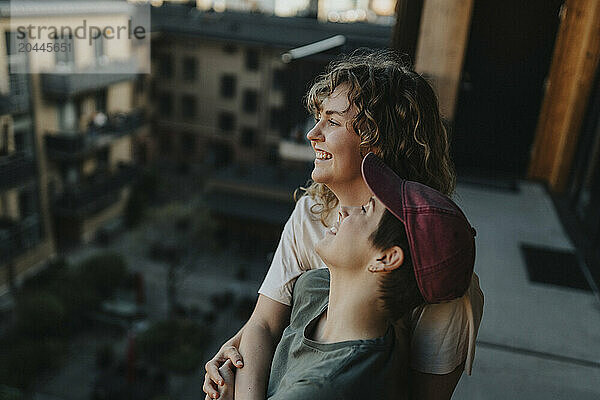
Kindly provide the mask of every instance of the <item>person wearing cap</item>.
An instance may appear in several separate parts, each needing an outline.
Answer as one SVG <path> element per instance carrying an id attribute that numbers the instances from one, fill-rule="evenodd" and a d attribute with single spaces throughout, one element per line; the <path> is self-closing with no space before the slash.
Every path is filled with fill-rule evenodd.
<path id="1" fill-rule="evenodd" d="M 475 258 L 475 232 L 458 206 L 443 194 L 427 186 L 400 178 L 373 154 L 369 153 L 363 160 L 362 171 L 365 181 L 374 195 L 365 206 L 355 210 L 342 207 L 341 218 L 317 244 L 316 251 L 329 267 L 308 271 L 298 279 L 294 290 L 290 324 L 285 329 L 276 350 L 271 368 L 267 397 L 271 400 L 338 399 L 409 399 L 411 389 L 408 372 L 408 338 L 395 334 L 393 324 L 415 308 L 425 303 L 438 303 L 462 296 L 470 284 Z M 222 388 L 223 400 L 233 400 L 234 373 L 223 370 L 226 380 Z M 231 370 L 232 366 L 229 362 L 224 368 Z"/>
<path id="2" fill-rule="evenodd" d="M 424 184 L 450 197 L 455 188 L 455 175 L 449 152 L 449 138 L 442 121 L 434 91 L 424 78 L 407 68 L 397 55 L 391 52 L 367 50 L 335 60 L 325 73 L 317 78 L 306 97 L 307 106 L 315 117 L 315 125 L 307 134 L 315 153 L 312 181 L 304 190 L 283 230 L 282 236 L 267 274 L 259 290 L 258 302 L 250 319 L 238 333 L 224 344 L 215 356 L 207 362 L 203 389 L 209 398 L 218 398 L 217 384 L 224 382 L 217 369 L 229 359 L 236 367 L 236 399 L 264 399 L 274 350 L 289 320 L 296 281 L 304 272 L 327 267 L 315 249 L 317 243 L 336 222 L 341 209 L 359 208 L 370 200 L 371 192 L 361 174 L 361 161 L 371 150 L 402 178 Z M 409 338 L 409 357 L 413 398 L 445 400 L 450 398 L 463 372 L 470 374 L 474 356 L 475 340 L 483 311 L 483 296 L 475 273 L 464 295 L 440 304 L 428 304 L 417 307 L 396 324 L 396 333 Z"/>

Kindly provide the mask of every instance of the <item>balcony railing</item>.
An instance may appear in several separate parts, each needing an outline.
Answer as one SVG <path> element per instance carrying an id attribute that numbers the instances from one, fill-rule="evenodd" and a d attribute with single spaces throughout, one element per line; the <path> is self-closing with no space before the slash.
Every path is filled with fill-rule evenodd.
<path id="1" fill-rule="evenodd" d="M 41 84 L 43 93 L 48 97 L 59 99 L 102 88 L 123 81 L 135 79 L 137 74 L 130 72 L 124 73 L 120 71 L 135 71 L 134 59 L 127 61 L 113 61 L 106 65 L 100 65 L 91 67 L 86 70 L 78 70 L 70 72 L 53 72 L 41 74 Z"/>
<path id="2" fill-rule="evenodd" d="M 14 187 L 29 180 L 35 176 L 36 171 L 34 158 L 29 157 L 23 152 L 16 152 L 11 154 L 3 156 L 0 156 L 0 190 Z"/>
<path id="3" fill-rule="evenodd" d="M 29 111 L 30 107 L 29 86 L 28 75 L 24 74 L 8 74 L 10 90 L 7 94 L 0 94 L 0 115 L 8 114 L 25 113 Z"/>
<path id="4" fill-rule="evenodd" d="M 22 94 L 18 95 L 12 94 L 7 95 L 0 95 L 0 115 L 20 113 L 24 113 L 29 111 L 29 98 L 28 94 Z"/>
<path id="5" fill-rule="evenodd" d="M 38 215 L 31 215 L 18 221 L 7 218 L 0 218 L 0 261 L 3 262 L 21 254 L 25 251 L 37 245 L 40 241 L 40 223 Z"/>
<path id="6" fill-rule="evenodd" d="M 54 201 L 53 205 L 55 214 L 60 216 L 81 217 L 94 214 L 106 208 L 115 203 L 120 199 L 121 189 L 134 181 L 137 175 L 137 169 L 133 166 L 121 166 L 118 171 L 112 174 L 103 174 L 85 183 L 68 188 Z"/>
<path id="7" fill-rule="evenodd" d="M 144 116 L 142 110 L 137 110 L 129 113 L 120 113 L 112 115 L 104 126 L 99 128 L 95 127 L 91 128 L 84 132 L 74 131 L 69 132 L 65 131 L 46 134 L 44 139 L 45 143 L 46 153 L 50 159 L 69 159 L 81 157 L 94 152 L 95 150 L 106 147 L 113 140 L 118 137 L 132 133 L 144 123 Z"/>

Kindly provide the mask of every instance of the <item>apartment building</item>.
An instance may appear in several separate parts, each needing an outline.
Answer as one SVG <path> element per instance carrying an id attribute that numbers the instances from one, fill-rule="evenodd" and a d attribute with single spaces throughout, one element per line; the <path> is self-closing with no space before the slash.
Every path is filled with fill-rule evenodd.
<path id="1" fill-rule="evenodd" d="M 156 139 L 162 156 L 172 159 L 202 161 L 214 165 L 224 165 L 232 162 L 244 164 L 264 162 L 277 156 L 281 140 L 288 137 L 295 126 L 303 123 L 307 116 L 301 101 L 308 84 L 336 54 L 360 47 L 385 47 L 389 44 L 391 29 L 387 27 L 364 24 L 349 25 L 322 23 L 313 18 L 285 18 L 255 13 L 201 11 L 194 7 L 166 4 L 152 9 L 152 113 Z M 282 54 L 292 49 L 342 34 L 346 43 L 328 51 L 286 63 L 282 62 Z"/>
<path id="2" fill-rule="evenodd" d="M 80 25 L 104 27 L 127 26 L 132 6 L 120 1 L 81 2 L 63 1 L 29 2 L 11 9 L 9 2 L 1 2 L 0 39 L 0 89 L 2 93 L 2 161 L 3 165 L 0 211 L 5 219 L 14 223 L 18 246 L 14 240 L 2 245 L 12 253 L 18 248 L 23 248 L 22 262 L 15 260 L 14 277 L 43 260 L 57 249 L 91 239 L 99 226 L 122 213 L 136 170 L 133 163 L 147 159 L 149 130 L 145 120 L 145 83 L 147 76 L 136 73 L 141 53 L 150 50 L 134 44 L 124 35 L 120 39 L 80 37 L 75 31 Z M 36 26 L 56 27 L 61 33 L 53 38 L 29 33 L 21 35 L 18 26 Z M 58 51 L 37 51 L 44 43 L 62 49 Z M 15 68 L 18 62 L 22 69 Z"/>
<path id="3" fill-rule="evenodd" d="M 40 163 L 35 139 L 33 121 L 31 117 L 31 103 L 29 74 L 8 74 L 10 67 L 16 70 L 26 67 L 27 58 L 10 47 L 2 33 L 0 43 L 0 290 L 5 291 L 20 276 L 30 268 L 47 259 L 52 253 L 54 248 L 48 213 L 41 200 Z"/>

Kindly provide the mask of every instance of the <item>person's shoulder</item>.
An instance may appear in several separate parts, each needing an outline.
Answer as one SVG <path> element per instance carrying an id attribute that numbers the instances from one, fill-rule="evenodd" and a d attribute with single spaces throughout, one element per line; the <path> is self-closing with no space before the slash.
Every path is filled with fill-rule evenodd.
<path id="1" fill-rule="evenodd" d="M 300 276 L 296 281 L 293 291 L 293 300 L 292 304 L 294 313 L 302 311 L 311 313 L 314 307 L 315 310 L 319 308 L 322 302 L 327 300 L 329 292 L 329 270 L 326 268 L 320 268 L 307 271 Z"/>
<path id="2" fill-rule="evenodd" d="M 297 200 L 295 206 L 294 210 L 294 214 L 303 215 L 301 216 L 312 215 L 310 214 L 316 215 L 312 211 L 313 207 L 316 203 L 315 199 L 311 196 L 305 193 Z"/>
<path id="3" fill-rule="evenodd" d="M 316 269 L 310 270 L 304 273 L 298 278 L 294 288 L 294 293 L 298 292 L 299 294 L 307 292 L 320 291 L 324 289 L 328 290 L 329 288 L 330 276 L 328 268 L 320 268 Z"/>

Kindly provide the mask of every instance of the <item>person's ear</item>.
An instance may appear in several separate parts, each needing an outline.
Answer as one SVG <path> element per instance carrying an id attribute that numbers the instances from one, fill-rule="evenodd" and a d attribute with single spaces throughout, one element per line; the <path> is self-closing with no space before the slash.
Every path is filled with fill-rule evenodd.
<path id="1" fill-rule="evenodd" d="M 404 260 L 404 253 L 402 249 L 398 246 L 394 246 L 381 253 L 379 253 L 380 257 L 374 259 L 369 266 L 368 269 L 371 272 L 390 272 L 398 268 L 403 264 Z"/>

